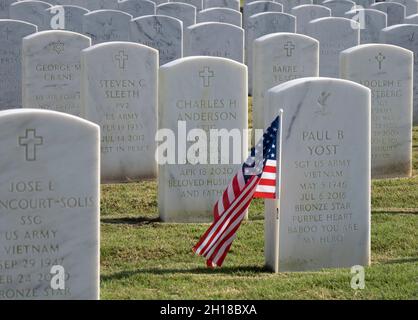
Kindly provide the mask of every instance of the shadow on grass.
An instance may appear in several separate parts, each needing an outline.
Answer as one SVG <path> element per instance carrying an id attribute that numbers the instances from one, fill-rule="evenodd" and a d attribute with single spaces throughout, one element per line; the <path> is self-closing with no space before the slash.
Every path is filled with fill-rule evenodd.
<path id="1" fill-rule="evenodd" d="M 411 257 L 409 258 L 402 258 L 389 260 L 385 261 L 381 261 L 380 263 L 385 264 L 394 264 L 411 263 L 418 262 L 418 257 Z"/>
<path id="2" fill-rule="evenodd" d="M 372 214 L 411 214 L 415 215 L 418 214 L 418 209 L 404 208 L 398 208 L 394 209 L 388 208 L 375 208 L 377 209 L 372 209 Z"/>
<path id="3" fill-rule="evenodd" d="M 203 267 L 202 268 L 182 269 L 176 269 L 170 268 L 166 269 L 154 268 L 149 268 L 127 271 L 118 272 L 110 275 L 102 275 L 100 280 L 106 281 L 119 280 L 141 274 L 166 275 L 179 274 L 183 274 L 188 275 L 192 274 L 199 275 L 204 275 L 225 274 L 236 275 L 240 273 L 245 273 L 243 274 L 252 273 L 258 274 L 261 272 L 269 272 L 265 267 L 247 266 L 241 266 L 239 267 L 225 267 L 214 269 L 207 268 Z"/>
<path id="4" fill-rule="evenodd" d="M 160 218 L 142 217 L 126 217 L 122 218 L 101 218 L 101 222 L 103 223 L 112 224 L 126 224 L 140 226 L 160 222 Z"/>

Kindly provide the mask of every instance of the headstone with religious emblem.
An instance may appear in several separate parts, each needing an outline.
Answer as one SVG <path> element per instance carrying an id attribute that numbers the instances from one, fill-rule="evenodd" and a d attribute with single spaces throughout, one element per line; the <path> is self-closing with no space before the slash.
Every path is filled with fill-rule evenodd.
<path id="1" fill-rule="evenodd" d="M 46 10 L 51 7 L 51 4 L 41 1 L 35 1 L 30 0 L 17 2 L 12 3 L 9 8 L 10 12 L 10 19 L 19 20 L 31 23 L 37 26 L 39 31 L 51 29 L 49 22 L 49 16 Z"/>
<path id="2" fill-rule="evenodd" d="M 197 15 L 197 23 L 208 22 L 217 22 L 228 23 L 234 25 L 238 27 L 242 27 L 242 14 L 238 11 L 228 8 L 211 8 L 200 11 Z"/>
<path id="3" fill-rule="evenodd" d="M 204 0 L 204 9 L 215 8 L 229 8 L 238 11 L 240 11 L 240 1 L 238 0 Z"/>
<path id="4" fill-rule="evenodd" d="M 98 10 L 87 13 L 83 17 L 83 33 L 91 38 L 93 45 L 100 43 L 112 41 L 129 41 L 130 38 L 129 33 L 129 23 L 133 17 L 129 14 L 118 10 Z"/>
<path id="5" fill-rule="evenodd" d="M 130 41 L 140 43 L 158 50 L 159 52 L 159 64 L 162 65 L 166 63 L 182 57 L 183 55 L 183 38 L 182 21 L 173 17 L 158 15 L 150 15 L 148 16 L 140 17 L 132 20 L 130 23 Z"/>
<path id="6" fill-rule="evenodd" d="M 381 43 L 396 45 L 412 51 L 414 54 L 414 79 L 418 79 L 418 25 L 414 24 L 401 24 L 392 26 L 382 29 L 380 36 Z M 413 91 L 413 124 L 418 126 L 418 88 L 417 81 L 414 80 Z"/>
<path id="7" fill-rule="evenodd" d="M 346 12 L 345 17 L 356 21 L 360 23 L 361 30 L 360 31 L 360 44 L 374 43 L 378 43 L 381 29 L 386 28 L 387 24 L 387 15 L 383 12 L 378 10 L 372 9 L 357 9 Z"/>
<path id="8" fill-rule="evenodd" d="M 317 40 L 304 35 L 293 33 L 274 33 L 260 37 L 254 41 L 253 91 L 252 108 L 253 129 L 264 129 L 264 111 L 265 97 L 267 90 L 277 85 L 297 78 L 318 76 L 319 72 L 319 44 Z"/>
<path id="9" fill-rule="evenodd" d="M 345 17 L 345 13 L 355 8 L 356 4 L 354 1 L 348 0 L 327 0 L 322 3 L 322 5 L 327 7 L 331 9 L 331 15 L 334 17 Z"/>
<path id="10" fill-rule="evenodd" d="M 49 19 L 51 29 L 58 30 L 65 30 L 80 33 L 84 32 L 83 31 L 82 27 L 83 23 L 83 16 L 90 12 L 86 9 L 78 6 L 66 5 L 58 5 L 50 8 L 46 10 L 49 15 L 48 19 Z"/>
<path id="11" fill-rule="evenodd" d="M 0 253 L 0 262 L 8 261 L 6 270 L 2 268 L 2 277 L 8 281 L 0 281 L 0 300 L 48 300 L 99 299 L 99 216 L 99 130 L 98 126 L 80 118 L 52 111 L 19 109 L 0 111 L 0 126 L 5 130 L 0 143 L 1 152 L 0 165 L 3 169 L 0 176 L 0 194 L 2 206 L 0 213 L 0 239 L 2 246 Z"/>
<path id="12" fill-rule="evenodd" d="M 157 126 L 157 87 L 158 53 L 155 49 L 130 42 L 112 42 L 95 45 L 82 51 L 82 98 L 83 104 L 82 113 L 83 117 L 101 126 L 101 179 L 103 183 L 127 182 L 156 177 L 155 145 L 155 137 Z"/>
<path id="13" fill-rule="evenodd" d="M 293 16 L 285 13 L 273 12 L 266 12 L 253 15 L 248 19 L 248 23 L 245 35 L 245 60 L 248 67 L 249 94 L 252 94 L 253 50 L 253 44 L 255 39 L 267 34 L 279 32 L 285 32 L 296 33 L 296 18 Z"/>
<path id="14" fill-rule="evenodd" d="M 90 46 L 90 39 L 83 35 L 68 31 L 59 30 L 39 32 L 28 36 L 23 39 L 22 64 L 23 73 L 22 80 L 23 104 L 23 108 L 37 108 L 58 111 L 78 116 L 80 115 L 81 107 L 80 95 L 81 85 L 81 64 L 80 60 L 81 50 Z"/>
<path id="15" fill-rule="evenodd" d="M 372 92 L 371 109 L 371 172 L 372 178 L 409 177 L 412 172 L 412 101 L 413 79 L 413 52 L 400 47 L 384 44 L 363 45 L 348 49 L 341 53 L 341 77 L 361 84 L 369 88 Z"/>
<path id="16" fill-rule="evenodd" d="M 184 34 L 184 56 L 209 56 L 222 57 L 234 60 L 243 64 L 244 56 L 244 30 L 241 28 L 227 23 L 211 22 L 202 23 L 196 24 L 187 28 Z"/>
<path id="17" fill-rule="evenodd" d="M 340 52 L 348 48 L 358 45 L 360 40 L 360 26 L 358 22 L 350 19 L 338 17 L 327 17 L 313 20 L 309 23 L 306 30 L 308 35 L 318 40 L 320 44 L 320 63 L 319 76 L 339 78 L 339 56 Z"/>
<path id="18" fill-rule="evenodd" d="M 403 21 L 406 15 L 406 10 L 405 6 L 399 3 L 393 2 L 378 2 L 378 3 L 371 4 L 370 9 L 375 9 L 383 12 L 387 14 L 387 26 L 390 26 L 399 24 L 403 23 Z"/>
<path id="19" fill-rule="evenodd" d="M 158 5 L 156 9 L 156 15 L 164 15 L 172 17 L 180 20 L 183 24 L 183 33 L 185 32 L 186 28 L 196 23 L 196 7 L 192 5 L 186 3 L 176 2 L 171 2 Z"/>
<path id="20" fill-rule="evenodd" d="M 215 57 L 187 57 L 172 62 L 160 67 L 159 80 L 159 128 L 164 130 L 158 132 L 158 162 L 159 166 L 158 181 L 158 206 L 160 217 L 163 221 L 180 222 L 208 222 L 213 220 L 213 206 L 223 192 L 247 155 L 248 139 L 248 118 L 246 66 L 232 60 Z M 178 144 L 177 151 L 171 146 Z"/>
<path id="21" fill-rule="evenodd" d="M 22 106 L 22 70 L 21 66 L 22 52 L 22 39 L 31 34 L 37 32 L 37 28 L 35 25 L 21 21 L 6 19 L 0 19 L 0 101 L 0 110 L 8 109 L 21 108 Z"/>
<path id="22" fill-rule="evenodd" d="M 267 200 L 265 210 L 265 253 L 267 267 L 275 271 L 307 271 L 325 268 L 339 268 L 360 265 L 366 266 L 370 264 L 370 183 L 370 89 L 350 81 L 331 78 L 303 78 L 287 82 L 268 90 L 268 103 L 265 109 L 265 124 L 278 115 L 279 110 L 283 108 L 281 163 L 282 171 L 278 184 L 279 200 Z"/>
<path id="23" fill-rule="evenodd" d="M 306 28 L 309 22 L 315 19 L 325 17 L 331 17 L 331 9 L 321 5 L 301 5 L 292 8 L 290 13 L 296 17 L 296 21 L 297 27 L 296 26 L 297 33 L 306 34 Z"/>
<path id="24" fill-rule="evenodd" d="M 155 2 L 147 0 L 123 0 L 118 2 L 118 9 L 131 15 L 135 18 L 142 16 L 149 15 L 154 15 L 156 12 L 156 6 Z"/>

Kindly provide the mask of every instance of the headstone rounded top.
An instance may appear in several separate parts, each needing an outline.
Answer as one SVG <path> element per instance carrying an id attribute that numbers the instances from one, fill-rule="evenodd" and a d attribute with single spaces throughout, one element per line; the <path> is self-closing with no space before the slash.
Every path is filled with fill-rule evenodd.
<path id="1" fill-rule="evenodd" d="M 383 15 L 387 16 L 388 15 L 384 12 L 376 9 L 370 8 L 356 8 L 351 10 L 350 10 L 345 13 L 348 14 L 356 14 L 358 12 L 364 12 L 371 13 L 379 15 Z"/>
<path id="2" fill-rule="evenodd" d="M 118 14 L 121 16 L 127 16 L 131 17 L 131 19 L 133 18 L 132 15 L 129 14 L 120 10 L 108 9 L 101 9 L 97 10 L 94 10 L 87 13 L 84 15 L 87 16 L 99 14 L 106 14 L 110 13 L 114 14 Z"/>
<path id="3" fill-rule="evenodd" d="M 299 5 L 292 8 L 292 10 L 296 10 L 306 8 L 321 8 L 326 9 L 330 11 L 331 11 L 331 9 L 325 6 L 318 4 L 301 4 L 303 5 Z"/>
<path id="4" fill-rule="evenodd" d="M 83 50 L 84 53 L 88 53 L 91 51 L 95 51 L 102 48 L 105 49 L 105 48 L 109 48 L 116 47 L 114 48 L 127 47 L 136 48 L 138 49 L 147 50 L 151 53 L 156 54 L 158 54 L 158 50 L 155 49 L 151 47 L 141 44 L 133 42 L 125 41 L 113 41 L 109 42 L 106 42 L 97 44 L 87 48 Z"/>
<path id="5" fill-rule="evenodd" d="M 224 7 L 211 7 L 200 11 L 201 15 L 202 13 L 213 12 L 218 12 L 218 11 L 222 12 L 241 13 L 236 10 L 230 8 Z"/>
<path id="6" fill-rule="evenodd" d="M 69 114 L 61 112 L 51 110 L 47 110 L 30 108 L 26 108 L 22 109 L 11 109 L 0 111 L 0 118 L 12 116 L 15 119 L 20 116 L 23 117 L 30 115 L 32 117 L 40 116 L 44 117 L 59 118 L 67 120 L 75 123 L 79 123 L 98 131 L 100 130 L 98 125 L 92 122 L 82 118 Z"/>
<path id="7" fill-rule="evenodd" d="M 343 79 L 334 78 L 328 77 L 304 77 L 306 78 L 301 78 L 288 81 L 274 87 L 269 90 L 270 93 L 277 93 L 292 87 L 304 85 L 312 83 L 322 84 L 331 82 L 335 84 L 342 84 L 340 85 L 348 84 L 370 93 L 370 89 L 362 85 L 355 82 Z"/>
<path id="8" fill-rule="evenodd" d="M 411 28 L 413 29 L 418 28 L 418 24 L 409 24 L 406 23 L 402 24 L 398 24 L 390 26 L 387 27 L 382 29 L 382 33 L 384 31 L 388 32 L 393 30 L 396 29 L 400 29 L 404 28 L 406 29 Z"/>
<path id="9" fill-rule="evenodd" d="M 91 11 L 83 7 L 75 5 L 61 5 L 57 4 L 59 5 L 54 5 L 47 9 L 45 10 L 51 10 L 58 7 L 61 7 L 65 9 L 67 8 L 70 9 L 76 9 L 82 11 L 86 12 L 84 13 L 88 13 Z"/>
<path id="10" fill-rule="evenodd" d="M 339 22 L 343 22 L 350 23 L 350 24 L 354 22 L 358 24 L 360 24 L 359 23 L 351 19 L 346 18 L 342 17 L 320 17 L 322 18 L 315 19 L 310 21 L 310 23 L 320 23 L 330 21 Z"/>
<path id="11" fill-rule="evenodd" d="M 399 46 L 388 44 L 376 43 L 373 43 L 369 44 L 364 44 L 349 48 L 341 52 L 342 55 L 365 51 L 380 49 L 388 50 L 393 49 L 391 50 L 396 50 L 400 52 L 404 52 L 404 53 L 412 56 L 413 52 L 412 51 Z"/>
<path id="12" fill-rule="evenodd" d="M 28 0 L 24 0 L 26 1 L 17 1 L 11 4 L 10 5 L 10 6 L 14 6 L 23 5 L 28 3 L 39 4 L 44 4 L 46 6 L 52 7 L 52 5 L 50 3 L 42 1 Z"/>
<path id="13" fill-rule="evenodd" d="M 176 6 L 190 9 L 194 8 L 196 11 L 196 6 L 186 3 L 182 2 L 178 2 L 172 1 L 174 2 L 168 2 L 157 5 L 157 8 L 168 7 L 172 7 Z"/>
<path id="14" fill-rule="evenodd" d="M 323 1 L 322 4 L 335 3 L 349 3 L 354 5 L 357 4 L 353 1 L 349 0 L 325 0 L 327 1 Z"/>
<path id="15" fill-rule="evenodd" d="M 34 33 L 25 37 L 24 40 L 30 40 L 34 38 L 44 37 L 50 35 L 48 36 L 61 37 L 73 37 L 77 36 L 77 37 L 85 39 L 89 41 L 92 41 L 89 37 L 79 33 L 71 31 L 63 30 L 44 30 L 46 31 L 42 31 Z"/>
<path id="16" fill-rule="evenodd" d="M 144 15 L 146 16 L 142 16 L 132 19 L 133 23 L 134 22 L 141 20 L 155 19 L 159 19 L 160 20 L 165 19 L 165 20 L 173 22 L 176 21 L 181 24 L 182 27 L 183 23 L 180 19 L 178 19 L 170 16 L 164 15 Z"/>
<path id="17" fill-rule="evenodd" d="M 229 24 L 230 23 L 218 22 L 200 22 L 202 23 L 197 23 L 186 28 L 191 31 L 192 31 L 197 28 L 205 27 L 209 27 L 211 26 L 213 27 L 228 28 L 232 30 L 232 29 L 243 30 L 243 29 L 235 25 Z"/>
<path id="18" fill-rule="evenodd" d="M 178 59 L 175 60 L 165 64 L 160 67 L 160 70 L 163 70 L 169 68 L 177 67 L 184 64 L 191 64 L 210 63 L 214 64 L 216 63 L 223 64 L 227 63 L 231 66 L 234 66 L 238 68 L 242 68 L 246 69 L 247 67 L 246 65 L 230 59 L 221 57 L 205 56 L 189 56 L 191 57 L 186 57 Z"/>
<path id="19" fill-rule="evenodd" d="M 24 21 L 20 20 L 10 19 L 0 19 L 0 24 L 2 23 L 6 23 L 10 24 L 13 23 L 17 25 L 25 25 L 29 27 L 33 27 L 37 29 L 38 27 L 36 25 L 29 22 Z"/>
<path id="20" fill-rule="evenodd" d="M 251 16 L 250 15 L 250 19 L 254 18 L 258 18 L 266 16 L 278 16 L 287 17 L 292 19 L 296 19 L 297 18 L 293 15 L 287 13 L 281 12 L 263 12 L 255 14 Z"/>
<path id="21" fill-rule="evenodd" d="M 319 41 L 316 39 L 306 35 L 296 33 L 284 32 L 276 32 L 278 33 L 273 33 L 262 36 L 254 40 L 255 43 L 258 43 L 268 41 L 275 41 L 278 39 L 286 37 L 291 37 L 295 38 L 304 39 L 308 41 L 311 41 L 318 44 L 319 46 Z"/>

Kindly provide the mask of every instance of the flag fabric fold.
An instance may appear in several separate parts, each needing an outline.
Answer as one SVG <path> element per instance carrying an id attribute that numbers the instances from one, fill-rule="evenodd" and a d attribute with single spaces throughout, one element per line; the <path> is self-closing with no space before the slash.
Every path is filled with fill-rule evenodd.
<path id="1" fill-rule="evenodd" d="M 281 117 L 279 114 L 264 133 L 263 136 L 254 148 L 252 148 L 251 153 L 214 206 L 214 221 L 208 229 L 193 248 L 195 253 L 206 258 L 208 267 L 220 267 L 229 251 L 233 241 L 236 238 L 237 232 L 245 216 L 246 211 L 254 197 L 274 199 L 277 198 L 276 185 L 276 181 L 278 164 L 277 154 L 281 139 L 280 135 Z"/>

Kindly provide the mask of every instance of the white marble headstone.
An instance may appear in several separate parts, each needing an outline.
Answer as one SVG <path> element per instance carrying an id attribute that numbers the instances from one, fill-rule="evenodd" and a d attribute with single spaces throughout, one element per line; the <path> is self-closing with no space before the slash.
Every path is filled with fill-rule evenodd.
<path id="1" fill-rule="evenodd" d="M 238 27 L 242 27 L 242 14 L 238 11 L 228 8 L 210 8 L 200 11 L 197 15 L 197 23 L 206 22 L 219 22 L 232 24 Z"/>
<path id="2" fill-rule="evenodd" d="M 80 33 L 84 32 L 82 27 L 83 23 L 83 16 L 90 12 L 86 9 L 78 6 L 64 5 L 57 5 L 59 6 L 54 6 L 46 10 L 49 14 L 50 28 L 56 30 L 66 30 Z"/>
<path id="3" fill-rule="evenodd" d="M 125 12 L 131 15 L 135 18 L 142 16 L 149 15 L 154 15 L 156 12 L 156 6 L 155 2 L 147 0 L 123 0 L 118 2 L 118 10 Z"/>
<path id="4" fill-rule="evenodd" d="M 291 13 L 291 9 L 297 6 L 304 5 L 309 5 L 313 4 L 313 1 L 311 0 L 273 0 L 276 2 L 282 4 L 283 8 L 283 12 L 287 13 Z"/>
<path id="5" fill-rule="evenodd" d="M 211 56 L 227 58 L 242 63 L 244 62 L 244 30 L 241 28 L 227 23 L 211 22 L 202 23 L 196 24 L 187 28 L 184 35 L 184 56 Z"/>
<path id="6" fill-rule="evenodd" d="M 169 2 L 177 2 L 189 4 L 190 5 L 192 5 L 197 8 L 196 9 L 197 12 L 203 9 L 203 0 L 174 0 L 176 1 L 169 0 Z"/>
<path id="7" fill-rule="evenodd" d="M 16 2 L 16 0 L 0 0 L 0 19 L 6 19 L 10 18 L 9 8 L 12 3 Z"/>
<path id="8" fill-rule="evenodd" d="M 49 15 L 47 14 L 46 9 L 50 8 L 51 4 L 41 1 L 19 1 L 11 4 L 9 8 L 10 12 L 10 19 L 19 20 L 31 23 L 37 26 L 39 31 L 47 30 L 51 28 L 48 19 Z"/>
<path id="9" fill-rule="evenodd" d="M 192 5 L 186 3 L 176 2 L 168 2 L 170 3 L 165 3 L 157 6 L 156 11 L 156 15 L 164 15 L 176 18 L 182 21 L 183 25 L 183 32 L 185 32 L 186 28 L 196 23 L 196 7 Z"/>
<path id="10" fill-rule="evenodd" d="M 253 43 L 255 39 L 267 34 L 279 32 L 289 32 L 293 33 L 296 32 L 296 18 L 293 16 L 285 13 L 271 12 L 266 12 L 253 15 L 248 20 L 248 24 L 245 35 L 245 60 L 248 67 L 249 93 L 252 94 L 252 82 L 253 48 Z"/>
<path id="11" fill-rule="evenodd" d="M 204 0 L 204 7 L 205 9 L 214 8 L 229 8 L 235 10 L 240 11 L 240 1 L 238 0 Z"/>
<path id="12" fill-rule="evenodd" d="M 380 31 L 387 26 L 387 15 L 383 12 L 378 10 L 372 9 L 357 9 L 346 12 L 345 17 L 356 21 L 360 23 L 360 43 L 362 44 L 375 43 L 379 43 Z"/>
<path id="13" fill-rule="evenodd" d="M 247 153 L 248 141 L 248 132 L 243 133 L 243 129 L 248 129 L 248 118 L 246 66 L 228 59 L 213 57 L 188 57 L 171 62 L 159 68 L 159 129 L 170 129 L 173 137 L 166 140 L 164 136 L 159 136 L 159 143 L 158 204 L 160 217 L 163 221 L 180 222 L 208 222 L 213 220 L 213 206 L 228 185 L 231 179 L 240 167 Z M 229 138 L 230 144 L 225 148 L 212 147 L 214 142 L 221 141 L 216 134 L 202 149 L 199 160 L 189 156 L 194 153 L 189 151 L 187 158 L 185 147 L 192 151 L 197 131 L 192 129 L 201 129 L 208 138 L 217 129 L 227 129 L 221 136 Z M 162 156 L 167 146 L 171 152 L 167 156 L 171 156 L 174 149 L 169 147 L 179 144 L 174 158 L 164 165 Z M 196 139 L 206 142 L 206 139 L 200 137 Z M 232 152 L 234 145 L 236 152 Z M 219 153 L 219 149 L 225 150 Z"/>
<path id="14" fill-rule="evenodd" d="M 322 5 L 327 7 L 331 9 L 331 15 L 334 17 L 345 17 L 345 13 L 355 8 L 356 4 L 354 1 L 348 0 L 327 0 L 322 3 Z"/>
<path id="15" fill-rule="evenodd" d="M 28 36 L 23 39 L 22 63 L 23 76 L 22 77 L 23 108 L 35 108 L 53 110 L 79 116 L 81 109 L 80 93 L 81 87 L 81 64 L 80 60 L 81 50 L 90 46 L 90 39 L 83 35 L 68 31 L 59 30 L 39 32 Z"/>
<path id="16" fill-rule="evenodd" d="M 303 78 L 284 83 L 269 90 L 268 95 L 268 104 L 265 110 L 265 123 L 276 117 L 280 109 L 283 109 L 282 143 L 281 154 L 281 177 L 278 187 L 280 191 L 279 200 L 267 200 L 265 212 L 266 230 L 265 251 L 267 267 L 275 271 L 307 271 L 328 268 L 351 267 L 355 265 L 370 265 L 370 259 L 370 120 L 370 89 L 350 81 L 331 78 Z"/>
<path id="17" fill-rule="evenodd" d="M 403 21 L 406 15 L 406 9 L 404 5 L 394 2 L 377 2 L 379 3 L 372 4 L 369 9 L 375 9 L 383 12 L 387 14 L 387 26 L 390 26 L 403 23 Z"/>
<path id="18" fill-rule="evenodd" d="M 418 24 L 418 14 L 413 14 L 415 15 L 411 15 L 404 18 L 404 24 Z"/>
<path id="19" fill-rule="evenodd" d="M 372 178 L 382 178 L 407 177 L 411 175 L 412 167 L 412 105 L 413 75 L 413 52 L 397 46 L 382 44 L 371 44 L 363 45 L 348 49 L 341 53 L 341 77 L 361 84 L 369 88 L 372 92 L 371 109 L 371 170 Z"/>
<path id="20" fill-rule="evenodd" d="M 319 75 L 319 44 L 317 40 L 304 35 L 292 33 L 274 33 L 260 37 L 254 41 L 253 90 L 252 111 L 253 129 L 264 129 L 264 109 L 265 97 L 267 90 L 281 83 L 295 79 L 305 77 L 314 77 Z"/>
<path id="21" fill-rule="evenodd" d="M 290 13 L 296 17 L 296 25 L 297 23 L 296 29 L 297 33 L 306 34 L 306 28 L 309 22 L 315 19 L 326 17 L 331 17 L 331 9 L 321 5 L 301 5 L 292 8 Z"/>
<path id="22" fill-rule="evenodd" d="M 110 42 L 96 45 L 82 51 L 82 98 L 83 104 L 82 113 L 83 117 L 101 126 L 101 178 L 103 183 L 123 182 L 136 181 L 147 178 L 155 178 L 156 174 L 155 147 L 156 149 L 155 137 L 157 125 L 157 88 L 158 54 L 157 50 L 138 44 L 127 42 Z"/>
<path id="23" fill-rule="evenodd" d="M 407 16 L 411 15 L 416 14 L 418 13 L 418 0 L 389 0 L 390 2 L 394 2 L 399 3 L 405 6 L 406 10 L 405 15 Z"/>
<path id="24" fill-rule="evenodd" d="M 158 15 L 150 15 L 137 18 L 130 22 L 130 41 L 139 43 L 157 49 L 159 52 L 159 64 L 162 65 L 166 63 L 182 57 L 183 55 L 183 32 L 182 21 L 173 17 Z"/>
<path id="25" fill-rule="evenodd" d="M 249 20 L 249 17 L 256 14 L 266 12 L 283 12 L 283 8 L 282 4 L 274 2 L 275 1 L 256 1 L 251 3 L 247 4 L 243 7 L 243 21 L 244 29 L 247 30 L 249 26 L 248 24 Z"/>
<path id="26" fill-rule="evenodd" d="M 338 78 L 339 74 L 339 55 L 341 51 L 359 44 L 360 36 L 360 25 L 353 20 L 339 17 L 327 17 L 313 20 L 309 23 L 306 30 L 306 34 L 318 40 L 320 44 L 320 64 L 319 75 L 325 77 L 333 77 Z"/>
<path id="27" fill-rule="evenodd" d="M 83 16 L 83 33 L 91 38 L 93 45 L 105 42 L 114 41 L 130 41 L 129 28 L 129 24 L 133 17 L 129 14 L 118 10 L 97 10 L 88 13 Z"/>
<path id="28" fill-rule="evenodd" d="M 401 24 L 392 26 L 382 29 L 380 36 L 380 42 L 399 46 L 412 51 L 414 54 L 414 71 L 413 100 L 413 124 L 418 125 L 418 69 L 418 25 L 414 24 Z"/>
<path id="29" fill-rule="evenodd" d="M 21 65 L 22 55 L 22 39 L 31 34 L 37 32 L 37 28 L 35 25 L 21 21 L 6 19 L 0 19 L 0 101 L 0 110 L 8 109 L 21 108 L 22 106 L 22 69 Z"/>
<path id="30" fill-rule="evenodd" d="M 0 252 L 0 260 L 2 264 L 2 281 L 0 285 L 0 300 L 14 300 L 99 299 L 99 248 L 100 242 L 99 227 L 100 193 L 99 184 L 99 128 L 94 124 L 80 118 L 61 113 L 45 110 L 21 109 L 0 111 L 0 127 L 5 130 L 0 143 L 0 165 L 3 169 L 0 178 L 1 207 L 0 212 L 0 240 L 2 244 Z M 56 280 L 60 275 L 64 275 L 63 289 L 55 287 Z"/>

